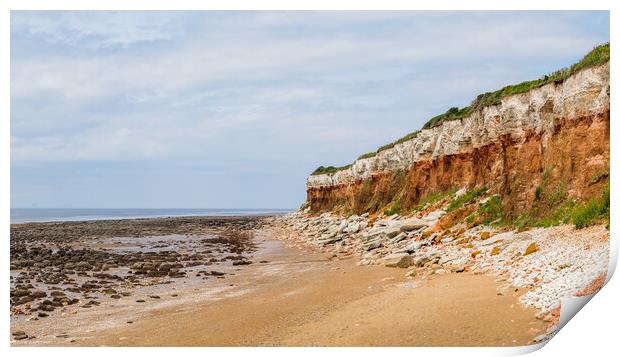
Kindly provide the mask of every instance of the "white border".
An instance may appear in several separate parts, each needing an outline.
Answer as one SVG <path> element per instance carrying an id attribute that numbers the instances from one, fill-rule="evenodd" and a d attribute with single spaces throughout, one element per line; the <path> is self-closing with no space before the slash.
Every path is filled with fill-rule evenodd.
<path id="1" fill-rule="evenodd" d="M 371 1 L 367 0 L 349 1 L 340 0 L 290 1 L 274 0 L 266 1 L 237 0 L 219 1 L 178 0 L 172 1 L 157 0 L 147 1 L 111 0 L 98 2 L 71 0 L 10 0 L 4 1 L 0 20 L 2 35 L 0 41 L 2 48 L 2 95 L 0 99 L 4 119 L 1 124 L 3 139 L 1 159 L 5 170 L 1 177 L 2 181 L 1 198 L 5 204 L 2 208 L 2 227 L 5 232 L 3 258 L 6 268 L 9 264 L 10 181 L 10 60 L 9 56 L 10 46 L 10 10 L 60 10 L 64 9 L 123 10 L 145 9 L 178 10 L 187 9 L 240 10 L 244 9 L 281 10 L 387 10 L 391 9 L 412 10 L 611 10 L 611 41 L 615 40 L 620 19 L 616 12 L 619 1 L 590 0 L 586 2 L 570 0 L 549 0 L 543 2 L 539 0 L 501 1 L 482 0 L 476 1 L 438 0 L 417 3 L 393 0 Z M 613 350 L 617 336 L 618 303 L 620 299 L 620 283 L 616 279 L 611 281 L 575 319 L 553 339 L 538 355 L 547 355 L 599 353 Z M 367 348 L 337 349 L 323 349 L 319 352 L 333 355 L 349 352 L 359 355 L 369 355 L 379 353 L 421 353 L 425 355 L 457 355 L 462 356 L 509 355 L 527 352 L 536 348 L 406 348 L 376 350 Z M 180 353 L 187 355 L 248 353 L 267 356 L 296 354 L 309 355 L 316 353 L 315 349 L 301 348 L 293 350 L 285 348 L 240 349 L 236 348 L 188 349 L 140 349 L 118 348 L 113 352 L 122 354 L 137 353 L 159 354 Z M 87 353 L 97 355 L 110 354 L 110 350 L 102 348 L 81 349 L 61 348 L 9 348 L 10 319 L 7 313 L 4 317 L 4 345 L 10 354 L 80 355 Z M 612 207 L 611 244 L 612 260 L 609 280 L 616 265 L 618 253 L 616 218 L 620 206 L 616 203 L 616 186 L 612 184 Z M 612 44 L 612 88 L 619 81 L 616 69 L 618 54 L 616 44 Z M 5 267 L 5 282 L 2 286 L 5 312 L 9 311 L 8 271 Z M 618 137 L 615 125 L 611 124 L 611 157 L 618 157 L 618 146 L 613 139 Z M 618 177 L 618 165 L 611 159 L 611 177 Z M 612 89 L 611 103 L 613 116 L 618 101 Z"/>

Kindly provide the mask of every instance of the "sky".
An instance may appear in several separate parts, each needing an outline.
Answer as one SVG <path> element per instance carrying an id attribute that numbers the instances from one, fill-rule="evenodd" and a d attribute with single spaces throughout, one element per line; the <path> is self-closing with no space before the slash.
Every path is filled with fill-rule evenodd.
<path id="1" fill-rule="evenodd" d="M 596 45 L 609 41 L 609 12 L 504 12 L 229 12 L 207 11 L 183 12 L 11 11 L 11 208 L 297 208 L 305 199 L 306 176 L 320 165 L 346 165 L 359 156 L 421 127 L 430 118 L 452 107 L 468 105 L 478 94 L 522 81 L 533 79 L 576 62 Z"/>

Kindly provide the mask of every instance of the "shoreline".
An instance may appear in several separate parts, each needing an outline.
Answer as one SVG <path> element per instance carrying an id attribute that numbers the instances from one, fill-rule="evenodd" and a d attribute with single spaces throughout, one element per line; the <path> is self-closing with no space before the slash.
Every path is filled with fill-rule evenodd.
<path id="1" fill-rule="evenodd" d="M 51 224 L 74 223 L 103 222 L 112 222 L 134 220 L 136 221 L 141 220 L 174 219 L 187 219 L 198 218 L 205 219 L 212 218 L 216 219 L 237 218 L 263 218 L 283 216 L 291 213 L 294 211 L 281 211 L 283 212 L 247 214 L 223 215 L 177 215 L 179 216 L 171 215 L 141 217 L 118 217 L 102 218 L 67 220 L 60 219 L 56 220 L 40 221 L 11 222 L 10 227 L 16 226 L 36 224 Z"/>
<path id="2" fill-rule="evenodd" d="M 496 346 L 528 344 L 548 323 L 536 319 L 531 309 L 519 307 L 516 301 L 524 291 L 515 292 L 502 296 L 495 294 L 496 282 L 489 277 L 473 274 L 437 276 L 429 280 L 404 277 L 403 270 L 378 266 L 360 266 L 356 257 L 341 259 L 316 249 L 297 246 L 296 242 L 288 240 L 277 227 L 266 226 L 256 231 L 253 241 L 256 245 L 251 265 L 218 267 L 231 270 L 224 278 L 196 281 L 195 285 L 171 284 L 145 287 L 128 297 L 101 300 L 101 305 L 86 310 L 74 305 L 65 306 L 57 315 L 33 321 L 11 321 L 11 330 L 21 329 L 38 337 L 11 342 L 13 346 L 307 346 L 316 345 L 327 346 L 492 345 Z M 152 288 L 164 289 L 157 299 L 148 298 Z M 134 302 L 141 297 L 146 303 Z M 421 335 L 420 328 L 429 332 Z"/>

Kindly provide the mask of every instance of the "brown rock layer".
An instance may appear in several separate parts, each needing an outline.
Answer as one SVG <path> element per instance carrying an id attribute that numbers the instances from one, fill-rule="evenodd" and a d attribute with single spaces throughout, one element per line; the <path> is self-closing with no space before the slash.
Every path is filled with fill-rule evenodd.
<path id="1" fill-rule="evenodd" d="M 594 178 L 609 169 L 610 112 L 608 108 L 600 114 L 575 118 L 553 118 L 554 130 L 550 137 L 531 131 L 519 136 L 504 135 L 498 140 L 490 144 L 476 148 L 469 152 L 440 156 L 434 159 L 416 161 L 406 170 L 373 172 L 369 179 L 329 186 L 307 187 L 307 201 L 314 212 L 328 211 L 355 212 L 375 211 L 397 201 L 405 209 L 412 207 L 428 194 L 456 188 L 471 188 L 485 186 L 489 188 L 489 192 L 501 195 L 505 212 L 512 215 L 524 212 L 531 207 L 535 199 L 535 192 L 545 179 L 545 186 L 561 186 L 568 196 L 580 200 L 585 200 L 601 192 L 602 182 L 595 182 Z"/>

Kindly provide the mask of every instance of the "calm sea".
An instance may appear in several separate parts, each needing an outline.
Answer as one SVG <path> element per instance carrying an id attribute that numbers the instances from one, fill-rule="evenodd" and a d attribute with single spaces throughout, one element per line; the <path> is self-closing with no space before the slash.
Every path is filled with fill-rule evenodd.
<path id="1" fill-rule="evenodd" d="M 11 223 L 63 221 L 101 220 L 108 219 L 121 219 L 140 218 L 163 217 L 194 216 L 235 216 L 277 214 L 282 214 L 293 211 L 289 209 L 17 209 L 11 208 Z"/>

